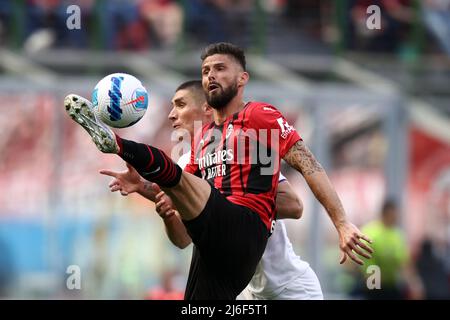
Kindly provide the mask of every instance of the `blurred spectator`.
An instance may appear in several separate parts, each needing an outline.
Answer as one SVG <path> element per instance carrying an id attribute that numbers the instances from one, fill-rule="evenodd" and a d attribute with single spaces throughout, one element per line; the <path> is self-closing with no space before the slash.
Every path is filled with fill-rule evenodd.
<path id="1" fill-rule="evenodd" d="M 155 36 L 156 44 L 152 44 L 153 46 L 168 47 L 173 46 L 176 42 L 181 33 L 183 25 L 183 12 L 180 6 L 173 0 L 141 0 L 140 9 L 141 14 L 146 21 L 148 21 L 149 25 Z"/>
<path id="2" fill-rule="evenodd" d="M 377 52 L 382 51 L 387 51 L 391 52 L 401 48 L 405 41 L 407 32 L 414 19 L 414 12 L 408 0 L 379 0 L 375 1 L 365 0 L 350 0 L 349 23 L 349 44 L 351 48 Z M 368 17 L 367 8 L 372 5 L 376 5 L 380 7 L 381 19 L 381 29 L 368 30 L 366 23 Z"/>
<path id="3" fill-rule="evenodd" d="M 446 54 L 450 56 L 450 0 L 425 0 L 422 7 L 424 20 L 427 27 L 434 36 L 438 41 L 442 49 Z"/>
<path id="4" fill-rule="evenodd" d="M 28 0 L 25 11 L 26 22 L 25 31 L 25 35 L 26 39 L 24 45 L 25 49 L 30 52 L 37 51 L 55 45 L 58 30 L 59 30 L 56 11 L 60 4 L 60 0 Z"/>
<path id="5" fill-rule="evenodd" d="M 228 36 L 231 38 L 227 41 L 232 41 L 238 45 L 245 48 L 249 47 L 254 40 L 253 35 L 254 31 L 251 26 L 255 24 L 256 15 L 254 11 L 255 5 L 255 1 L 251 0 L 229 0 L 227 1 L 216 1 L 221 2 L 222 7 L 225 13 L 226 24 L 228 27 Z"/>
<path id="6" fill-rule="evenodd" d="M 320 28 L 320 20 L 321 10 L 323 10 L 323 7 L 329 4 L 326 2 L 310 0 L 299 1 L 295 0 L 284 0 L 282 1 L 278 1 L 277 6 L 280 7 L 284 7 L 284 15 L 288 23 L 294 27 L 304 27 L 310 25 L 310 23 L 314 23 L 314 28 Z M 309 27 L 308 27 L 308 33 L 313 30 Z"/>
<path id="7" fill-rule="evenodd" d="M 55 28 L 55 13 L 60 4 L 61 0 L 27 0 L 26 10 L 27 22 L 26 31 L 27 35 L 40 28 Z"/>
<path id="8" fill-rule="evenodd" d="M 8 39 L 9 35 L 8 29 L 11 22 L 12 9 L 11 2 L 8 0 L 0 0 L 0 47 L 4 46 Z"/>
<path id="9" fill-rule="evenodd" d="M 450 299 L 449 276 L 446 271 L 445 264 L 443 260 L 435 251 L 433 243 L 430 239 L 425 239 L 422 243 L 420 253 L 416 262 L 417 269 L 424 285 L 425 297 L 427 299 Z"/>
<path id="10" fill-rule="evenodd" d="M 148 33 L 144 22 L 140 18 L 138 5 L 140 0 L 109 0 L 107 1 L 102 1 L 99 7 L 98 18 L 99 16 L 105 49 L 109 50 L 130 49 L 140 50 L 148 47 Z"/>
<path id="11" fill-rule="evenodd" d="M 221 2 L 217 0 L 194 0 L 186 2 L 186 32 L 200 43 L 210 43 L 223 41 L 228 38 L 225 22 L 225 17 L 223 9 L 217 2 Z"/>
<path id="12" fill-rule="evenodd" d="M 381 289 L 364 289 L 364 296 L 368 299 L 389 299 L 393 300 L 409 298 L 416 299 L 422 298 L 422 289 L 420 280 L 416 275 L 410 261 L 407 244 L 400 229 L 397 228 L 398 210 L 397 204 L 392 200 L 386 200 L 383 206 L 381 214 L 381 219 L 369 223 L 362 228 L 362 232 L 368 236 L 373 242 L 372 247 L 374 251 L 372 258 L 364 261 L 364 265 L 361 270 L 367 276 L 366 270 L 369 266 L 374 265 L 379 267 L 381 271 Z"/>
<path id="13" fill-rule="evenodd" d="M 180 278 L 177 271 L 169 271 L 162 272 L 161 279 L 161 287 L 156 287 L 151 289 L 146 296 L 145 299 L 150 300 L 183 300 L 184 296 L 184 290 L 181 289 L 181 283 L 184 283 L 186 281 L 176 281 Z"/>
<path id="14" fill-rule="evenodd" d="M 81 18 L 80 16 L 81 29 L 69 29 L 67 26 L 67 21 L 71 13 L 67 13 L 68 7 L 72 5 L 74 1 L 66 0 L 29 0 L 25 10 L 26 20 L 25 36 L 26 36 L 24 47 L 27 52 L 35 52 L 50 47 L 60 47 L 83 48 L 88 47 L 88 31 L 93 9 L 94 0 L 79 0 L 76 4 L 80 9 Z"/>

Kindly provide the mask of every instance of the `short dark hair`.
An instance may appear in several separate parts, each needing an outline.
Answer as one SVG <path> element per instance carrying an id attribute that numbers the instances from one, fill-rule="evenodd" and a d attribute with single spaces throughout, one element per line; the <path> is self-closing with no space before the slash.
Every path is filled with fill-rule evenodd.
<path id="1" fill-rule="evenodd" d="M 174 91 L 176 92 L 180 90 L 189 89 L 199 90 L 203 90 L 202 84 L 201 80 L 191 80 L 184 82 L 178 86 L 176 90 Z"/>
<path id="2" fill-rule="evenodd" d="M 177 92 L 181 90 L 189 90 L 198 105 L 199 106 L 200 106 L 206 101 L 206 97 L 203 89 L 202 82 L 201 80 L 189 80 L 179 85 L 175 91 L 176 92 Z"/>
<path id="3" fill-rule="evenodd" d="M 246 60 L 244 52 L 241 48 L 233 44 L 224 42 L 219 42 L 221 43 L 216 43 L 208 45 L 203 51 L 201 58 L 203 62 L 206 58 L 215 54 L 224 54 L 232 56 L 242 67 L 245 72 L 246 70 Z"/>

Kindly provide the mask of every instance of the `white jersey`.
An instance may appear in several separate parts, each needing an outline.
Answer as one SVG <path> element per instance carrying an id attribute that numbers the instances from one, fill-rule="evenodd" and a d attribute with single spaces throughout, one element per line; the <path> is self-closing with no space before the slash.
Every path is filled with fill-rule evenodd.
<path id="1" fill-rule="evenodd" d="M 185 153 L 178 159 L 177 164 L 184 170 L 185 167 L 189 164 L 190 160 L 190 156 L 191 156 L 190 152 L 186 152 L 188 153 Z"/>
<path id="2" fill-rule="evenodd" d="M 290 241 L 287 235 L 286 228 L 284 222 L 278 220 L 273 233 L 269 238 L 267 244 L 265 251 L 257 267 L 256 271 L 247 288 L 252 294 L 261 298 L 271 299 L 279 295 L 286 285 L 306 272 L 309 267 L 308 263 L 302 260 L 295 254 Z"/>
<path id="3" fill-rule="evenodd" d="M 300 300 L 313 299 L 322 300 L 323 296 L 319 280 L 316 275 L 307 262 L 302 260 L 294 251 L 291 243 L 288 237 L 285 225 L 283 221 L 277 220 L 277 223 L 271 236 L 269 237 L 265 251 L 257 267 L 253 277 L 248 285 L 238 297 L 238 299 L 255 300 L 283 299 L 288 300 L 295 299 Z M 280 172 L 279 183 L 287 179 Z"/>

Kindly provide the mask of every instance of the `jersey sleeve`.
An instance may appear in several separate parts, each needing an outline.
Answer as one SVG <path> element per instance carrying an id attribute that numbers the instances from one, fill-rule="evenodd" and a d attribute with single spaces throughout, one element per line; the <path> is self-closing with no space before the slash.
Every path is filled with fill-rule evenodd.
<path id="1" fill-rule="evenodd" d="M 287 180 L 287 179 L 280 171 L 279 176 L 279 183 Z"/>
<path id="2" fill-rule="evenodd" d="M 302 139 L 293 126 L 289 124 L 283 115 L 275 107 L 265 104 L 267 105 L 260 105 L 254 108 L 251 113 L 250 118 L 253 125 L 256 129 L 266 129 L 271 130 L 271 134 L 276 133 L 278 136 L 278 141 L 279 145 L 277 149 L 282 159 L 292 146 L 298 141 Z"/>

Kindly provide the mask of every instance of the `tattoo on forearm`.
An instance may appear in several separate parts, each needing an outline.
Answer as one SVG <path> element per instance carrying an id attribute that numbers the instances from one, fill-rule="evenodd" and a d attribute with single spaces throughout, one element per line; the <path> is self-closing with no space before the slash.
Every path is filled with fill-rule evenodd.
<path id="1" fill-rule="evenodd" d="M 149 191 L 153 191 L 152 186 L 151 188 L 152 183 L 148 181 L 145 181 L 144 184 L 144 190 Z"/>
<path id="2" fill-rule="evenodd" d="M 311 189 L 315 196 L 325 208 L 336 227 L 342 224 L 346 220 L 345 216 L 345 212 L 338 196 L 335 190 L 332 186 L 326 174 L 317 179 L 306 179 Z M 310 151 L 305 145 L 303 141 L 298 141 L 287 153 L 284 158 L 290 165 L 302 173 L 305 178 L 310 175 L 317 172 L 324 172 L 323 168 Z"/>
<path id="3" fill-rule="evenodd" d="M 302 176 L 307 176 L 312 174 L 316 172 L 320 172 L 325 171 L 320 164 L 315 158 L 311 152 L 306 146 L 303 141 L 299 140 L 294 146 L 292 146 L 283 159 L 287 162 L 293 167 L 300 171 L 304 175 Z"/>

